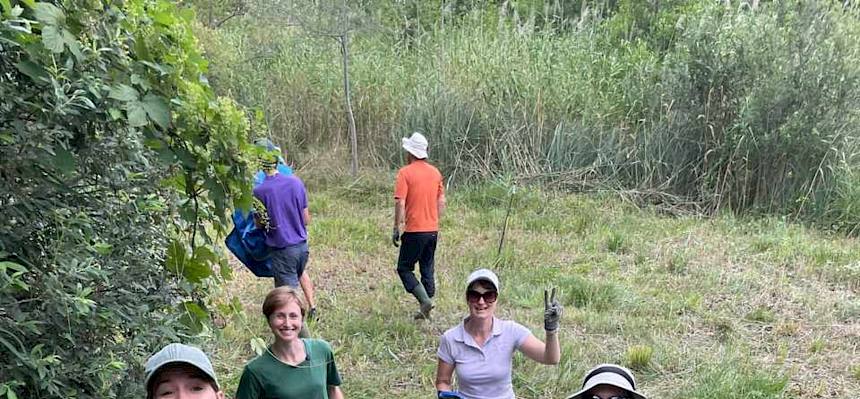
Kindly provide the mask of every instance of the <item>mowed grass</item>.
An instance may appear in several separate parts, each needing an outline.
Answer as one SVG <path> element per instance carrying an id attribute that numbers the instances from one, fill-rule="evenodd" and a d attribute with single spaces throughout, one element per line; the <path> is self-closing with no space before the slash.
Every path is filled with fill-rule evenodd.
<path id="1" fill-rule="evenodd" d="M 501 257 L 495 255 L 511 191 L 502 183 L 451 189 L 436 256 L 437 304 L 432 321 L 412 321 L 416 301 L 404 292 L 395 271 L 397 251 L 390 243 L 393 174 L 379 173 L 353 180 L 325 175 L 306 178 L 312 215 L 309 272 L 316 285 L 320 320 L 311 324 L 312 334 L 332 343 L 348 398 L 434 398 L 435 353 L 440 334 L 460 321 L 467 311 L 463 295 L 465 276 L 477 267 L 493 267 L 503 284 L 497 309 L 499 317 L 514 319 L 542 338 L 543 289 L 558 286 L 565 309 L 561 328 L 562 360 L 558 366 L 541 366 L 518 355 L 514 359 L 514 386 L 519 398 L 562 398 L 578 389 L 583 372 L 597 363 L 614 362 L 633 367 L 642 390 L 651 398 L 850 398 L 860 392 L 860 246 L 858 240 L 819 232 L 777 218 L 745 219 L 727 215 L 714 218 L 670 217 L 631 206 L 612 195 L 575 195 L 518 187 Z M 244 311 L 227 318 L 226 326 L 214 333 L 209 348 L 228 395 L 232 397 L 244 364 L 255 355 L 251 341 L 272 339 L 259 308 L 271 284 L 237 267 L 233 281 L 213 295 L 226 303 L 237 297 Z"/>

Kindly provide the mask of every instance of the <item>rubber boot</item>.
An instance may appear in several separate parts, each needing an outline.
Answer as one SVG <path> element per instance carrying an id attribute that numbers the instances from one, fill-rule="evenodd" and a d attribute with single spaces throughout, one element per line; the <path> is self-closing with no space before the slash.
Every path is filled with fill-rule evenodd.
<path id="1" fill-rule="evenodd" d="M 430 319 L 430 313 L 434 306 L 432 301 L 429 297 L 423 285 L 419 284 L 413 289 L 412 293 L 418 301 L 420 305 L 420 311 L 415 315 L 415 319 Z"/>

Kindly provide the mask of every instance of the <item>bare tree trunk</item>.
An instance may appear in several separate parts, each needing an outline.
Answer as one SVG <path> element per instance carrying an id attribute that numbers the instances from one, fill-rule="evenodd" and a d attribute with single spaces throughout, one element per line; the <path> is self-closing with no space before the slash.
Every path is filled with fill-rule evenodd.
<path id="1" fill-rule="evenodd" d="M 351 155 L 351 173 L 353 177 L 357 176 L 358 168 L 357 136 L 353 111 L 351 103 L 351 98 L 349 78 L 349 55 L 348 32 L 343 32 L 338 38 L 341 45 L 342 54 L 343 76 L 344 91 L 346 102 L 346 107 L 350 139 Z"/>

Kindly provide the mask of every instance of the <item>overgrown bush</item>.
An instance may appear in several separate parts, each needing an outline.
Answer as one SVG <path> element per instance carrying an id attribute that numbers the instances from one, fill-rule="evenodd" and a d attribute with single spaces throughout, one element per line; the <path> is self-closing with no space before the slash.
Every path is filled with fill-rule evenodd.
<path id="1" fill-rule="evenodd" d="M 246 204 L 250 181 L 246 158 L 249 123 L 242 110 L 229 100 L 215 97 L 205 82 L 206 62 L 199 54 L 190 29 L 193 13 L 180 11 L 170 2 L 159 0 L 100 1 L 70 0 L 51 2 L 0 0 L 0 221 L 0 398 L 141 398 L 142 361 L 163 343 L 180 339 L 203 328 L 207 317 L 202 291 L 217 280 L 228 277 L 229 269 L 213 250 L 213 227 L 220 230 L 227 206 Z M 220 277 L 212 272 L 220 264 Z"/>

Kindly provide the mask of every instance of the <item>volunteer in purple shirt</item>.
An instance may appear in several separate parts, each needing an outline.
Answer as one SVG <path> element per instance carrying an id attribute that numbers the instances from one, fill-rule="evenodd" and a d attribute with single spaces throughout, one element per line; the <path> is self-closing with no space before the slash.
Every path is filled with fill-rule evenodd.
<path id="1" fill-rule="evenodd" d="M 511 320 L 502 320 L 494 317 L 500 286 L 498 277 L 489 269 L 478 269 L 467 278 L 466 299 L 470 314 L 460 324 L 448 330 L 442 335 L 437 353 L 438 361 L 435 384 L 440 398 L 454 397 L 452 377 L 456 371 L 458 386 L 456 394 L 465 399 L 511 399 L 515 397 L 512 384 L 512 359 L 517 349 L 527 357 L 542 364 L 558 364 L 560 357 L 558 331 L 562 308 L 555 298 L 557 292 L 553 288 L 551 297 L 545 290 L 544 326 L 546 334 L 546 343 L 537 338 L 525 327 Z"/>
<path id="2" fill-rule="evenodd" d="M 275 285 L 277 287 L 286 285 L 298 289 L 300 278 L 307 263 L 309 254 L 306 225 L 310 222 L 306 190 L 301 180 L 294 175 L 284 175 L 277 172 L 277 152 L 262 150 L 259 157 L 260 165 L 266 176 L 261 184 L 254 188 L 253 193 L 265 208 L 266 220 L 257 222 L 266 230 L 266 245 L 271 248 L 272 265 Z"/>

